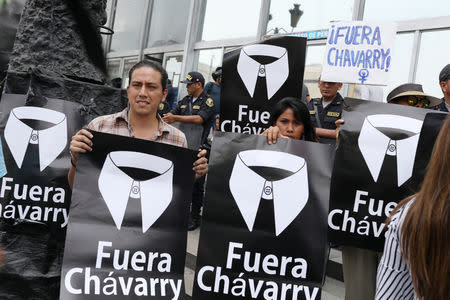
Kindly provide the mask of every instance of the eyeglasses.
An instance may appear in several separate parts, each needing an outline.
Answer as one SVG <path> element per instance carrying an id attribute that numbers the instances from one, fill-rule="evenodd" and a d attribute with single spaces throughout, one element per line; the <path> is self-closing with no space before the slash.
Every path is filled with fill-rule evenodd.
<path id="1" fill-rule="evenodd" d="M 408 104 L 412 106 L 416 106 L 419 102 L 421 105 L 421 107 L 426 108 L 428 108 L 430 104 L 430 102 L 427 98 L 423 97 L 415 96 L 408 96 Z"/>

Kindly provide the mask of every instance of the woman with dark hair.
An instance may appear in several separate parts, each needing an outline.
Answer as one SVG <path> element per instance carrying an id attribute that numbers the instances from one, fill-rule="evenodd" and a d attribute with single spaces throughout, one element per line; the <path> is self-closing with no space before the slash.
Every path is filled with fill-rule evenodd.
<path id="1" fill-rule="evenodd" d="M 450 117 L 447 116 L 436 141 L 422 186 L 418 193 L 400 202 L 394 210 L 388 220 L 389 227 L 386 237 L 383 256 L 378 267 L 376 295 L 375 299 L 405 299 L 446 300 L 450 299 L 450 178 L 449 174 L 450 166 Z"/>
<path id="2" fill-rule="evenodd" d="M 269 144 L 276 143 L 278 137 L 286 138 L 299 139 L 316 142 L 317 140 L 315 133 L 315 130 L 311 121 L 309 111 L 307 107 L 300 99 L 293 97 L 285 97 L 276 104 L 273 109 L 269 121 L 270 127 L 260 135 L 267 136 Z"/>

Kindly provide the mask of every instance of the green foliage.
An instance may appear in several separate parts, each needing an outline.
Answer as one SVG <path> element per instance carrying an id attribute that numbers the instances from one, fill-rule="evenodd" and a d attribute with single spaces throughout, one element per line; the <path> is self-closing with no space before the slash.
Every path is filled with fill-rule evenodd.
<path id="1" fill-rule="evenodd" d="M 0 5 L 0 10 L 2 10 L 6 5 L 8 0 L 1 0 Z"/>

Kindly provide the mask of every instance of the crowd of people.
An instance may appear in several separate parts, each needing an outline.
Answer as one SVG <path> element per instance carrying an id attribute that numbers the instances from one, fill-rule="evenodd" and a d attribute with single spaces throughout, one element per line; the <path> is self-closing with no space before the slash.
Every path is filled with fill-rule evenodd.
<path id="1" fill-rule="evenodd" d="M 387 227 L 384 251 L 380 252 L 348 246 L 332 245 L 341 249 L 346 300 L 375 299 L 383 300 L 388 299 L 450 299 L 450 119 L 448 115 L 435 142 L 424 180 L 418 191 L 405 199 L 401 199 L 386 221 Z M 187 148 L 188 144 L 185 133 L 171 125 L 178 123 L 195 124 L 202 128 L 197 158 L 191 167 L 195 175 L 188 226 L 188 230 L 194 230 L 200 227 L 208 169 L 208 158 L 212 131 L 219 130 L 222 80 L 223 76 L 221 66 L 211 74 L 213 81 L 206 83 L 203 75 L 195 71 L 189 72 L 181 83 L 186 84 L 188 95 L 176 102 L 176 93 L 165 69 L 159 64 L 152 61 L 140 61 L 129 70 L 129 84 L 127 88 L 128 106 L 118 113 L 97 117 L 73 136 L 70 144 L 71 166 L 68 175 L 68 182 L 72 188 L 80 154 L 92 151 L 94 147 L 91 130 L 157 142 Z M 346 99 L 339 93 L 344 83 L 324 81 L 319 77 L 317 83 L 321 97 L 311 99 L 307 86 L 303 84 L 299 97 L 286 97 L 277 102 L 270 111 L 269 127 L 260 134 L 267 139 L 267 144 L 274 144 L 281 138 L 336 145 L 338 141 L 340 127 L 345 121 L 342 116 Z M 450 112 L 450 64 L 446 64 L 437 76 L 436 82 L 442 91 L 442 97 L 435 97 L 424 92 L 421 83 L 404 83 L 394 88 L 384 100 L 391 105 L 400 105 L 445 112 Z M 0 268 L 7 258 L 0 247 Z M 123 82 L 118 77 L 111 85 L 121 88 Z M 366 100 L 374 100 L 367 87 L 364 91 Z M 8 60 L 0 56 L 0 66 L 6 65 Z"/>
<path id="2" fill-rule="evenodd" d="M 400 203 L 392 214 L 384 253 L 346 246 L 342 248 L 344 278 L 346 290 L 346 299 L 425 299 L 448 299 L 449 293 L 448 283 L 450 266 L 449 227 L 449 189 L 450 185 L 448 173 L 450 161 L 450 120 L 448 116 L 435 146 L 427 175 L 420 191 Z M 135 65 L 129 72 L 129 85 L 127 89 L 129 104 L 123 111 L 112 115 L 97 117 L 87 127 L 93 130 L 139 138 L 185 147 L 187 143 L 184 133 L 168 124 L 175 122 L 202 124 L 202 144 L 206 144 L 209 132 L 219 114 L 218 104 L 220 95 L 221 69 L 217 69 L 213 74 L 215 82 L 205 87 L 204 77 L 199 72 L 190 72 L 183 82 L 187 84 L 188 95 L 179 101 L 171 111 L 159 116 L 158 107 L 167 98 L 167 73 L 158 63 L 144 61 Z M 322 97 L 317 99 L 287 97 L 278 102 L 272 109 L 269 126 L 262 134 L 269 144 L 276 143 L 278 138 L 286 138 L 331 144 L 335 144 L 338 137 L 339 127 L 344 121 L 341 117 L 345 100 L 339 93 L 343 83 L 327 82 L 318 79 L 318 84 Z M 391 91 L 386 98 L 387 103 L 439 110 L 448 112 L 450 105 L 450 64 L 443 68 L 438 78 L 443 94 L 441 99 L 425 94 L 420 84 L 402 84 Z M 192 200 L 189 230 L 197 228 L 200 224 L 205 178 L 208 168 L 206 150 L 200 150 L 193 167 L 196 179 Z M 72 166 L 68 178 L 72 184 L 79 154 L 92 150 L 91 134 L 83 128 L 72 139 L 70 147 L 72 155 Z"/>

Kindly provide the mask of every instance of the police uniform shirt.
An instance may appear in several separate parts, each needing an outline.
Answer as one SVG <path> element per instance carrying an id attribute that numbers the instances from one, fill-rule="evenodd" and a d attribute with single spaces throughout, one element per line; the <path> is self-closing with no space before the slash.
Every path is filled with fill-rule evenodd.
<path id="1" fill-rule="evenodd" d="M 171 110 L 170 104 L 166 101 L 162 102 L 161 102 L 158 107 L 158 113 L 161 117 L 165 114 L 169 113 Z"/>
<path id="2" fill-rule="evenodd" d="M 323 105 L 322 98 L 313 99 L 307 104 L 310 114 L 312 123 L 315 127 L 333 130 L 336 129 L 335 121 L 341 118 L 342 111 L 344 102 L 342 97 L 338 92 L 334 99 L 325 108 Z M 336 140 L 327 138 L 320 138 L 320 143 L 334 144 Z M 317 118 L 319 118 L 320 122 L 317 122 Z M 313 106 L 317 106 L 317 112 L 315 107 Z"/>
<path id="3" fill-rule="evenodd" d="M 205 90 L 207 94 L 211 96 L 211 98 L 213 98 L 215 109 L 215 114 L 218 115 L 220 114 L 220 103 L 221 91 L 221 87 L 214 82 L 208 82 L 205 86 L 204 90 Z"/>
<path id="4" fill-rule="evenodd" d="M 193 96 L 189 95 L 184 97 L 182 100 L 178 101 L 177 105 L 171 112 L 172 114 L 184 116 L 199 115 L 203 120 L 202 127 L 203 125 L 202 143 L 205 141 L 210 129 L 210 125 L 215 115 L 215 109 L 213 100 L 204 90 L 194 102 L 193 100 Z"/>
<path id="5" fill-rule="evenodd" d="M 322 98 L 312 99 L 308 104 L 308 108 L 310 112 L 311 119 L 314 125 L 319 128 L 318 123 L 316 118 L 319 117 L 321 126 L 320 127 L 326 129 L 332 129 L 332 130 L 336 129 L 335 121 L 341 118 L 341 115 L 343 107 L 343 98 L 338 92 L 335 97 L 329 105 L 324 108 L 323 106 L 323 102 Z M 318 112 L 317 113 L 314 106 L 315 103 Z M 318 117 L 316 114 L 318 113 Z"/>

